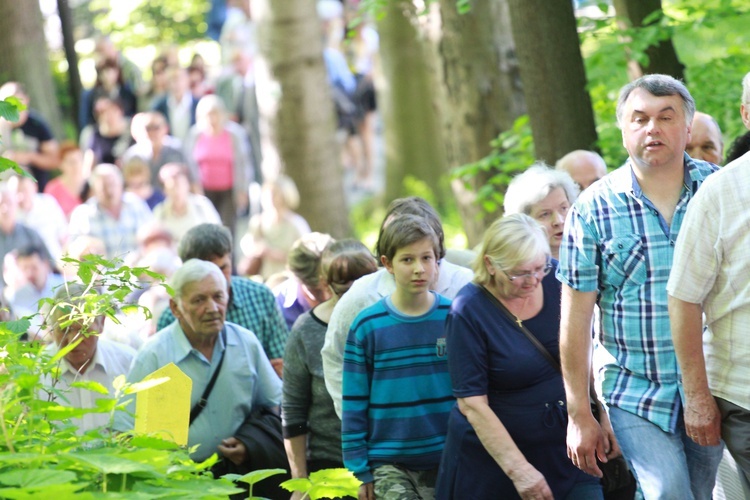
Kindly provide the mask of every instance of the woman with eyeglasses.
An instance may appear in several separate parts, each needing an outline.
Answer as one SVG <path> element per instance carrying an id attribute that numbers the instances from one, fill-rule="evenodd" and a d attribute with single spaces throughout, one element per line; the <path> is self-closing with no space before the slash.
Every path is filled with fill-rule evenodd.
<path id="1" fill-rule="evenodd" d="M 514 214 L 495 221 L 485 233 L 480 253 L 474 265 L 475 279 L 461 290 L 454 300 L 446 324 L 449 367 L 457 404 L 452 411 L 436 489 L 436 499 L 471 499 L 603 499 L 599 480 L 578 470 L 567 457 L 566 438 L 567 417 L 563 381 L 560 372 L 524 332 L 524 327 L 559 364 L 560 286 L 554 275 L 557 263 L 551 256 L 547 234 L 537 221 L 524 214 Z"/>
<path id="2" fill-rule="evenodd" d="M 556 170 L 542 163 L 536 163 L 517 176 L 512 179 L 504 197 L 504 214 L 509 215 L 517 213 L 523 213 L 538 221 L 544 228 L 547 234 L 552 258 L 558 259 L 565 221 L 568 210 L 579 195 L 579 188 L 567 172 Z"/>
<path id="3" fill-rule="evenodd" d="M 282 415 L 285 444 L 293 478 L 305 478 L 309 473 L 325 468 L 343 468 L 341 440 L 341 422 L 335 412 L 333 403 L 324 382 L 321 354 L 329 319 L 338 300 L 348 289 L 355 280 L 377 270 L 376 260 L 363 244 L 353 238 L 330 243 L 323 253 L 321 261 L 321 280 L 326 282 L 332 294 L 331 298 L 300 316 L 293 326 L 286 347 L 284 358 L 284 379 L 282 403 Z"/>

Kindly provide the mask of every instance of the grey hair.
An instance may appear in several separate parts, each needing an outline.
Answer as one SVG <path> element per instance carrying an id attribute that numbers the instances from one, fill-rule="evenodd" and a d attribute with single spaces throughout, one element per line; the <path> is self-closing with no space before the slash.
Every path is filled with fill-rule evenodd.
<path id="1" fill-rule="evenodd" d="M 750 105 L 750 71 L 744 77 L 742 81 L 743 90 L 742 95 L 742 102 L 746 107 Z"/>
<path id="2" fill-rule="evenodd" d="M 519 265 L 530 261 L 542 255 L 550 256 L 550 250 L 547 233 L 537 221 L 527 215 L 520 213 L 515 213 L 496 220 L 485 232 L 480 250 L 473 264 L 474 276 L 473 281 L 478 284 L 486 284 L 490 281 L 491 277 L 485 265 L 485 256 L 491 260 L 502 270 L 510 270 Z"/>
<path id="3" fill-rule="evenodd" d="M 114 174 L 118 180 L 122 183 L 124 183 L 123 175 L 120 169 L 116 165 L 108 163 L 102 163 L 95 166 L 92 171 L 89 178 L 89 185 L 93 186 L 96 181 L 102 177 L 109 174 Z"/>
<path id="4" fill-rule="evenodd" d="M 567 172 L 553 169 L 542 162 L 536 162 L 525 171 L 511 180 L 504 197 L 504 214 L 509 215 L 519 213 L 529 215 L 533 206 L 545 198 L 553 189 L 562 188 L 568 200 L 572 204 L 580 194 L 580 189 Z"/>
<path id="5" fill-rule="evenodd" d="M 225 292 L 227 288 L 226 278 L 220 268 L 212 262 L 198 259 L 190 259 L 185 262 L 173 275 L 170 282 L 170 285 L 174 291 L 174 300 L 179 303 L 182 297 L 183 291 L 186 285 L 202 280 L 208 276 L 214 276 L 220 279 L 220 282 L 224 284 Z"/>
<path id="6" fill-rule="evenodd" d="M 625 104 L 633 90 L 637 88 L 642 88 L 654 96 L 661 97 L 678 95 L 682 100 L 686 124 L 691 124 L 695 113 L 696 106 L 693 98 L 685 85 L 678 80 L 668 75 L 658 74 L 646 75 L 626 85 L 621 89 L 617 103 L 616 114 L 618 126 L 622 128 L 623 115 Z"/>

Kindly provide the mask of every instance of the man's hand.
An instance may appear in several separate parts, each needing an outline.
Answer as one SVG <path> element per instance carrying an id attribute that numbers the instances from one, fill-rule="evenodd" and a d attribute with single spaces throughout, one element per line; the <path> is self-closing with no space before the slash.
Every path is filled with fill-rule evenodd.
<path id="1" fill-rule="evenodd" d="M 589 411 L 584 414 L 568 420 L 567 439 L 568 456 L 576 467 L 585 472 L 596 477 L 602 478 L 602 473 L 596 462 L 597 455 L 602 462 L 607 462 L 607 441 L 600 425 Z"/>
<path id="2" fill-rule="evenodd" d="M 275 358 L 270 360 L 270 362 L 273 368 L 279 377 L 279 378 L 283 378 L 283 358 Z"/>
<path id="3" fill-rule="evenodd" d="M 721 414 L 714 398 L 708 391 L 702 391 L 686 397 L 686 402 L 684 410 L 684 417 L 687 434 L 693 441 L 702 446 L 715 446 L 720 444 L 721 432 Z"/>
<path id="4" fill-rule="evenodd" d="M 368 483 L 364 483 L 359 487 L 358 496 L 358 500 L 375 500 L 374 489 L 374 485 L 373 481 Z"/>
<path id="5" fill-rule="evenodd" d="M 613 459 L 623 454 L 616 439 L 607 412 L 602 408 L 600 408 L 600 416 L 599 421 L 605 440 L 604 446 L 607 459 Z"/>
<path id="6" fill-rule="evenodd" d="M 218 447 L 219 452 L 226 458 L 236 465 L 240 465 L 247 460 L 247 451 L 243 443 L 234 437 L 229 437 L 231 438 L 224 439 Z"/>

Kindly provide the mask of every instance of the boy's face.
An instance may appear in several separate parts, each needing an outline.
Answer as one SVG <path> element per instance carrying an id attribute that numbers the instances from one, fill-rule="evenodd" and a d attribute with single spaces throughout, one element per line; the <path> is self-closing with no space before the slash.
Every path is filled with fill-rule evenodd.
<path id="1" fill-rule="evenodd" d="M 438 267 L 432 239 L 424 238 L 409 245 L 398 249 L 391 262 L 385 256 L 381 257 L 382 262 L 388 272 L 394 275 L 397 288 L 409 294 L 417 294 L 427 292 L 434 284 L 438 275 Z"/>

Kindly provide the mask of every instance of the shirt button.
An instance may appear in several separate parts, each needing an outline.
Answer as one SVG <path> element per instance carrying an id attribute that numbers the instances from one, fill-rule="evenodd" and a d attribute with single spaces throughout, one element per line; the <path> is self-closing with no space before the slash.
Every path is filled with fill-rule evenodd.
<path id="1" fill-rule="evenodd" d="M 621 250 L 623 248 L 623 244 L 618 244 L 618 246 Z"/>

